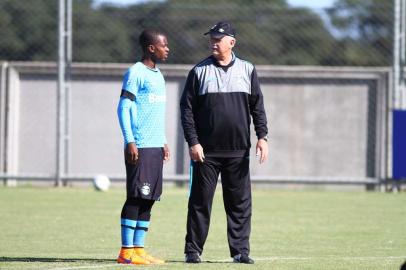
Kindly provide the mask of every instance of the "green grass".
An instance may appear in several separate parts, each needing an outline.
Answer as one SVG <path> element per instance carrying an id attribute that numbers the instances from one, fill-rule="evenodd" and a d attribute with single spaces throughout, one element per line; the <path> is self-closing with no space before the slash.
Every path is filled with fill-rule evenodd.
<path id="1" fill-rule="evenodd" d="M 153 207 L 151 227 L 147 239 L 147 246 L 151 253 L 170 261 L 162 266 L 148 266 L 144 267 L 117 265 L 115 261 L 120 245 L 119 217 L 124 198 L 124 190 L 116 188 L 106 193 L 96 192 L 89 188 L 46 188 L 26 187 L 10 188 L 0 187 L 0 269 L 129 269 L 133 267 L 140 269 L 248 269 L 327 269 L 374 269 L 378 270 L 389 269 L 398 270 L 401 264 L 406 258 L 406 194 L 402 193 L 397 194 L 357 192 L 305 191 L 254 190 L 253 215 L 251 241 L 251 255 L 257 262 L 252 266 L 230 264 L 226 235 L 225 216 L 221 198 L 221 192 L 217 191 L 213 209 L 212 221 L 203 256 L 204 263 L 197 265 L 187 265 L 183 263 L 183 251 L 185 228 L 187 197 L 187 189 L 165 188 L 162 200 Z"/>

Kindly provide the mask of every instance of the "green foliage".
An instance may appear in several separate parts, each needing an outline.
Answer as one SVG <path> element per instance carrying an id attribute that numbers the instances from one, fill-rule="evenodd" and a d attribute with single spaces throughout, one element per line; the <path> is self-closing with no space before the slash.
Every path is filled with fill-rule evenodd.
<path id="1" fill-rule="evenodd" d="M 0 59 L 13 60 L 51 60 L 56 59 L 57 27 L 57 19 L 55 14 L 58 14 L 57 9 L 56 1 L 38 0 L 25 1 L 1 0 L 0 5 Z"/>
<path id="2" fill-rule="evenodd" d="M 386 66 L 391 64 L 391 55 L 393 44 L 392 38 L 393 30 L 393 7 L 394 1 L 368 0 L 338 0 L 329 12 L 333 25 L 341 31 L 343 37 L 340 42 L 342 51 L 340 59 L 336 60 L 343 65 L 361 65 Z"/>
<path id="3" fill-rule="evenodd" d="M 170 63 L 196 63 L 208 55 L 208 38 L 203 35 L 215 22 L 222 20 L 232 21 L 237 31 L 237 45 L 235 50 L 239 56 L 258 64 L 318 64 L 330 51 L 333 38 L 325 28 L 319 16 L 305 9 L 289 9 L 284 0 L 270 2 L 264 1 L 170 1 L 159 3 L 150 3 L 132 6 L 126 9 L 118 7 L 101 7 L 105 11 L 112 12 L 122 18 L 129 18 L 127 26 L 133 43 L 137 43 L 137 32 L 130 30 L 132 25 L 142 28 L 155 28 L 163 30 L 168 36 L 171 51 L 170 58 Z M 324 48 L 321 52 L 320 47 Z"/>
<path id="4" fill-rule="evenodd" d="M 291 8 L 285 0 L 270 1 L 262 0 L 198 0 L 194 1 L 182 0 L 148 1 L 128 6 L 117 6 L 106 4 L 96 7 L 91 0 L 73 0 L 73 60 L 79 62 L 133 62 L 141 58 L 141 53 L 138 44 L 138 36 L 144 28 L 156 28 L 166 33 L 171 51 L 168 63 L 179 64 L 194 64 L 209 55 L 208 38 L 203 35 L 215 22 L 222 20 L 230 20 L 237 30 L 237 45 L 235 49 L 238 56 L 257 64 L 290 65 L 335 65 L 380 66 L 390 64 L 392 47 L 393 1 L 367 0 L 337 0 L 333 8 L 328 10 L 328 15 L 304 8 Z M 57 56 L 57 1 L 41 0 L 1 0 L 0 5 L 0 59 L 9 60 L 55 60 Z M 326 27 L 330 17 L 331 25 Z"/>
<path id="5" fill-rule="evenodd" d="M 131 42 L 125 27 L 119 17 L 111 16 L 108 12 L 103 10 L 97 11 L 94 10 L 91 4 L 93 2 L 86 0 L 85 1 L 79 0 L 74 2 L 73 19 L 73 60 L 83 62 L 118 62 L 131 59 Z"/>

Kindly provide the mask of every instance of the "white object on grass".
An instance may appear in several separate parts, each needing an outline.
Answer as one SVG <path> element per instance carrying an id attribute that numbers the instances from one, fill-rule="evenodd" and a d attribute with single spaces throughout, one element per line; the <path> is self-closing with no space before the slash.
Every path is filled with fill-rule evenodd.
<path id="1" fill-rule="evenodd" d="M 100 174 L 101 175 L 97 175 L 93 178 L 93 182 L 94 188 L 98 191 L 106 191 L 109 189 L 111 182 L 110 184 L 110 180 L 106 175 Z"/>

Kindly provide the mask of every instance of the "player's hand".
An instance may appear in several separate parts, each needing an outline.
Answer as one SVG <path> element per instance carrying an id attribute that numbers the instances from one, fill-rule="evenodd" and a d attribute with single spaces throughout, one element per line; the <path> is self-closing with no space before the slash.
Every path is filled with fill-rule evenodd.
<path id="1" fill-rule="evenodd" d="M 268 156 L 268 145 L 267 141 L 263 139 L 259 139 L 256 146 L 256 155 L 260 157 L 259 159 L 259 163 L 261 164 L 267 160 Z"/>
<path id="2" fill-rule="evenodd" d="M 164 162 L 165 162 L 169 161 L 170 157 L 170 152 L 169 148 L 167 144 L 164 144 L 164 151 L 163 149 L 164 153 Z"/>
<path id="3" fill-rule="evenodd" d="M 202 146 L 199 144 L 193 145 L 195 146 L 190 147 L 189 152 L 190 158 L 194 161 L 200 162 L 204 162 L 204 158 L 205 158 Z"/>
<path id="4" fill-rule="evenodd" d="M 128 163 L 135 164 L 138 160 L 138 154 L 139 156 L 138 150 L 135 144 L 136 143 L 129 143 L 126 145 L 125 154 L 125 158 Z"/>

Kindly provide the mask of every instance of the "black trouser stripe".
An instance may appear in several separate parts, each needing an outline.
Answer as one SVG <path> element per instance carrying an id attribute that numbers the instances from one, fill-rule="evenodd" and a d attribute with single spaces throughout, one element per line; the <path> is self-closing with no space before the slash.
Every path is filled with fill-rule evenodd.
<path id="1" fill-rule="evenodd" d="M 144 227 L 138 227 L 134 228 L 137 230 L 141 230 L 148 231 L 148 228 Z"/>

